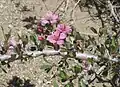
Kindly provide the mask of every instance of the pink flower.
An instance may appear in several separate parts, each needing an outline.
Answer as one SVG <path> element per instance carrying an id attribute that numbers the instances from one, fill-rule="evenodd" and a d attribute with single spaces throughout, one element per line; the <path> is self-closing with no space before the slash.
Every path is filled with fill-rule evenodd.
<path id="1" fill-rule="evenodd" d="M 50 43 L 61 45 L 64 44 L 64 39 L 66 38 L 66 34 L 62 33 L 58 32 L 60 31 L 55 31 L 53 34 L 48 36 L 47 39 Z"/>
<path id="2" fill-rule="evenodd" d="M 63 33 L 67 34 L 71 32 L 72 32 L 72 30 L 70 26 L 66 26 L 65 24 L 58 24 L 57 26 L 57 30 Z"/>
<path id="3" fill-rule="evenodd" d="M 44 18 L 41 18 L 41 25 L 44 26 L 47 24 L 49 24 L 49 21 Z"/>
<path id="4" fill-rule="evenodd" d="M 45 16 L 46 17 L 41 18 L 41 25 L 45 26 L 47 24 L 54 24 L 58 22 L 59 20 L 59 16 L 56 14 L 52 12 L 48 12 Z"/>
<path id="5" fill-rule="evenodd" d="M 84 72 L 89 72 L 87 71 L 91 70 L 92 67 L 91 66 L 87 60 L 85 59 L 84 58 L 82 62 L 83 66 Z"/>

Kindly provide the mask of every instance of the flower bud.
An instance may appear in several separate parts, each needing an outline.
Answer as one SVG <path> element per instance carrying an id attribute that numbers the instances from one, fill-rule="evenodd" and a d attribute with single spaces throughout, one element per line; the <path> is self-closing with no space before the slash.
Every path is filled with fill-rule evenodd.
<path id="1" fill-rule="evenodd" d="M 38 40 L 42 41 L 43 39 L 44 41 L 44 37 L 42 36 L 38 36 Z"/>
<path id="2" fill-rule="evenodd" d="M 43 32 L 43 28 L 40 26 L 38 26 L 37 30 L 40 34 L 41 33 Z"/>
<path id="3" fill-rule="evenodd" d="M 12 46 L 16 46 L 17 44 L 16 40 L 15 42 L 15 37 L 11 37 L 9 40 L 9 45 Z"/>

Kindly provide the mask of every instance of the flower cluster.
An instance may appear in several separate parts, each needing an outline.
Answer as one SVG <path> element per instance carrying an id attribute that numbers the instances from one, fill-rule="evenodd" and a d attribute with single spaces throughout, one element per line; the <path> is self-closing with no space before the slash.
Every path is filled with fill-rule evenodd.
<path id="1" fill-rule="evenodd" d="M 41 34 L 38 36 L 38 40 L 44 40 L 45 36 L 47 40 L 51 43 L 55 45 L 57 44 L 58 45 L 63 45 L 65 40 L 69 33 L 73 32 L 72 31 L 71 27 L 65 24 L 60 23 L 60 19 L 59 15 L 52 12 L 48 12 L 44 17 L 42 17 L 38 26 L 38 27 L 37 31 Z M 55 24 L 56 27 L 54 27 Z M 52 27 L 52 32 L 51 30 Z"/>
<path id="2" fill-rule="evenodd" d="M 47 37 L 47 40 L 52 43 L 55 44 L 61 45 L 64 44 L 64 40 L 66 39 L 68 33 L 69 33 L 73 30 L 68 26 L 67 26 L 64 24 L 58 24 L 58 25 L 55 32 Z"/>
<path id="3" fill-rule="evenodd" d="M 54 24 L 58 22 L 59 20 L 59 16 L 56 14 L 52 12 L 48 12 L 45 16 L 46 17 L 41 18 L 41 25 L 44 26 L 47 24 Z"/>

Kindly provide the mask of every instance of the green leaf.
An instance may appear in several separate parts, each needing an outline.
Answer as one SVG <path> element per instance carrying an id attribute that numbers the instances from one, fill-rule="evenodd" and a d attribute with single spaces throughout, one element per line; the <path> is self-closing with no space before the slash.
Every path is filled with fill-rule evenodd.
<path id="1" fill-rule="evenodd" d="M 79 87 L 87 87 L 85 83 L 84 84 L 83 80 L 80 80 L 80 82 Z"/>
<path id="2" fill-rule="evenodd" d="M 75 87 L 72 85 L 74 84 L 70 82 L 68 83 L 63 87 Z"/>
<path id="3" fill-rule="evenodd" d="M 90 29 L 96 34 L 97 34 L 97 32 L 95 28 L 91 27 Z"/>
<path id="4" fill-rule="evenodd" d="M 62 82 L 65 82 L 68 78 L 68 76 L 65 71 L 60 71 L 59 77 L 60 76 Z"/>
<path id="5" fill-rule="evenodd" d="M 68 50 L 64 47 L 61 47 L 61 52 L 66 52 Z"/>
<path id="6" fill-rule="evenodd" d="M 73 44 L 73 43 L 75 39 L 75 38 L 71 36 L 70 35 L 68 39 L 71 44 Z"/>
<path id="7" fill-rule="evenodd" d="M 37 44 L 37 40 L 36 35 L 31 35 L 30 38 L 35 44 L 36 46 Z"/>
<path id="8" fill-rule="evenodd" d="M 84 40 L 84 39 L 80 34 L 79 32 L 76 32 L 74 36 L 75 38 L 75 40 Z"/>
<path id="9" fill-rule="evenodd" d="M 7 73 L 7 71 L 3 68 L 1 66 L 2 71 L 5 73 Z"/>
<path id="10" fill-rule="evenodd" d="M 88 58 L 88 63 L 89 61 L 92 65 L 94 62 L 93 58 Z"/>
<path id="11" fill-rule="evenodd" d="M 11 31 L 13 30 L 11 30 L 6 34 L 5 35 L 7 41 L 8 41 L 11 35 Z"/>
<path id="12" fill-rule="evenodd" d="M 52 68 L 52 66 L 50 65 L 42 65 L 41 68 L 42 70 L 43 68 L 46 72 L 47 74 Z"/>
<path id="13" fill-rule="evenodd" d="M 113 37 L 111 43 L 110 50 L 111 48 L 111 53 L 115 53 L 118 49 L 118 45 L 117 41 L 115 37 Z"/>
<path id="14" fill-rule="evenodd" d="M 2 32 L 5 40 L 5 43 L 7 43 L 11 35 L 11 30 L 12 32 L 11 28 L 7 34 L 5 34 L 4 29 L 1 25 Z"/>
<path id="15" fill-rule="evenodd" d="M 22 35 L 21 40 L 22 38 L 23 45 L 26 45 L 28 42 L 28 36 L 26 35 Z"/>
<path id="16" fill-rule="evenodd" d="M 5 61 L 1 61 L 1 65 L 6 65 L 7 63 Z"/>
<path id="17" fill-rule="evenodd" d="M 69 49 L 73 46 L 68 42 L 66 42 L 65 45 L 67 49 Z"/>
<path id="18" fill-rule="evenodd" d="M 55 87 L 59 87 L 55 79 L 54 78 L 53 85 Z"/>
<path id="19" fill-rule="evenodd" d="M 36 44 L 38 48 L 39 51 L 42 51 L 44 48 L 46 44 L 46 42 L 44 41 L 39 41 L 39 43 L 36 42 Z M 39 44 L 39 45 L 38 46 L 38 44 Z"/>
<path id="20" fill-rule="evenodd" d="M 72 51 L 73 50 L 68 50 L 68 54 L 69 56 L 74 58 L 75 56 L 76 58 L 76 52 Z"/>
<path id="21" fill-rule="evenodd" d="M 43 59 L 46 63 L 50 64 L 52 63 L 48 61 L 45 57 L 44 55 L 43 58 Z"/>
<path id="22" fill-rule="evenodd" d="M 116 42 L 114 37 L 112 40 L 112 46 L 115 47 L 116 47 Z"/>
<path id="23" fill-rule="evenodd" d="M 74 66 L 74 72 L 76 73 L 80 73 L 82 71 L 82 67 L 78 65 Z"/>
<path id="24" fill-rule="evenodd" d="M 107 77 L 109 73 L 109 69 L 105 68 L 105 69 L 102 73 L 103 76 L 106 77 Z"/>

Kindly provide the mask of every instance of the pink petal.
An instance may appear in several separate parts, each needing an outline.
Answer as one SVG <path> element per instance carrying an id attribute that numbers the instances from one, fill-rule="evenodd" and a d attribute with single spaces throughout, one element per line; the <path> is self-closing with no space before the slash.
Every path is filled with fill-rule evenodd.
<path id="1" fill-rule="evenodd" d="M 46 14 L 46 17 L 49 17 L 53 15 L 54 14 L 50 11 L 49 10 Z"/>
<path id="2" fill-rule="evenodd" d="M 59 29 L 64 28 L 64 24 L 60 24 L 56 27 Z"/>
<path id="3" fill-rule="evenodd" d="M 59 18 L 59 16 L 55 14 L 51 17 L 55 20 L 58 20 Z"/>
<path id="4" fill-rule="evenodd" d="M 51 20 L 53 15 L 53 13 L 52 12 L 48 12 L 45 17 L 46 20 Z"/>
<path id="5" fill-rule="evenodd" d="M 58 30 L 63 33 L 67 34 L 71 32 L 72 32 L 72 30 L 70 26 L 66 26 L 65 24 L 60 24 L 57 26 L 57 30 Z"/>
<path id="6" fill-rule="evenodd" d="M 57 30 L 61 32 L 62 32 L 62 25 L 60 24 L 58 24 L 56 30 Z"/>
<path id="7" fill-rule="evenodd" d="M 54 37 L 59 37 L 60 33 L 60 31 L 56 31 L 52 34 L 56 36 Z"/>
<path id="8" fill-rule="evenodd" d="M 71 27 L 70 26 L 66 26 L 66 33 L 71 33 L 72 31 Z"/>
<path id="9" fill-rule="evenodd" d="M 49 24 L 49 20 L 51 24 L 57 23 L 58 19 L 59 21 L 59 16 L 58 15 L 53 13 L 54 12 L 48 11 L 50 12 L 46 13 L 47 14 L 43 17 L 45 18 L 41 18 L 41 22 L 44 27 L 45 24 Z"/>
<path id="10" fill-rule="evenodd" d="M 65 39 L 67 36 L 65 33 L 61 33 L 59 39 Z"/>
<path id="11" fill-rule="evenodd" d="M 43 26 L 50 23 L 49 22 L 49 21 L 44 18 L 42 18 L 41 21 L 41 25 L 43 25 Z"/>
<path id="12" fill-rule="evenodd" d="M 57 23 L 57 20 L 51 20 L 50 23 L 53 24 Z"/>
<path id="13" fill-rule="evenodd" d="M 49 35 L 47 38 L 47 39 L 49 42 L 54 44 L 55 43 L 57 42 L 54 40 L 54 36 L 53 35 Z"/>
<path id="14" fill-rule="evenodd" d="M 64 40 L 59 40 L 58 39 L 57 44 L 60 45 L 64 44 Z"/>

